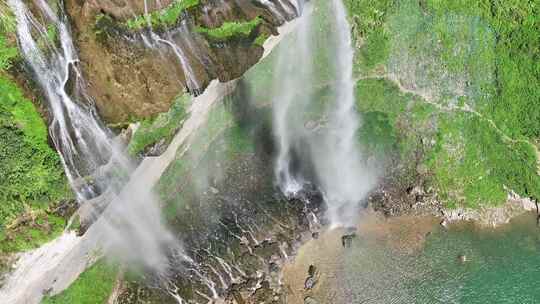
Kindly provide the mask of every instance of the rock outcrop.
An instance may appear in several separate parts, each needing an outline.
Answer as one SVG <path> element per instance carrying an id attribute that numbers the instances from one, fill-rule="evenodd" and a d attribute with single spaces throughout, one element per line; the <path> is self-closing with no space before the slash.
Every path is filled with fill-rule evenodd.
<path id="1" fill-rule="evenodd" d="M 195 95 L 200 94 L 214 78 L 224 82 L 238 78 L 261 58 L 264 51 L 261 45 L 254 41 L 259 37 L 263 38 L 277 33 L 277 26 L 295 17 L 295 11 L 290 11 L 292 6 L 288 0 L 276 2 L 271 9 L 256 1 L 202 1 L 196 6 L 185 10 L 175 25 L 166 29 L 129 29 L 125 24 L 128 19 L 145 14 L 144 1 L 121 1 L 99 0 L 88 1 L 66 0 L 67 12 L 72 21 L 74 34 L 85 76 L 89 84 L 89 94 L 94 97 L 98 110 L 107 123 L 120 123 L 142 118 L 150 117 L 168 110 L 175 97 L 185 89 Z M 200 28 L 214 29 L 228 22 L 247 22 L 256 18 L 262 19 L 253 32 L 246 36 L 228 37 L 222 41 L 215 41 L 199 32 Z M 148 12 L 166 8 L 172 1 L 147 1 Z"/>

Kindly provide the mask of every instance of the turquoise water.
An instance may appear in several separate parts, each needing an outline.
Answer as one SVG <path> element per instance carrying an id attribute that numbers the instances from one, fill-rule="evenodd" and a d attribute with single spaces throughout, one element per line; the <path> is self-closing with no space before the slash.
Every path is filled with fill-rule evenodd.
<path id="1" fill-rule="evenodd" d="M 540 303 L 540 229 L 536 227 L 536 220 L 531 214 L 517 219 L 510 224 L 498 229 L 480 229 L 468 224 L 463 224 L 446 231 L 437 226 L 427 238 L 425 244 L 413 253 L 407 253 L 391 248 L 387 243 L 360 238 L 345 254 L 343 272 L 338 279 L 345 303 L 483 303 Z M 458 255 L 466 255 L 467 261 L 461 262 Z"/>

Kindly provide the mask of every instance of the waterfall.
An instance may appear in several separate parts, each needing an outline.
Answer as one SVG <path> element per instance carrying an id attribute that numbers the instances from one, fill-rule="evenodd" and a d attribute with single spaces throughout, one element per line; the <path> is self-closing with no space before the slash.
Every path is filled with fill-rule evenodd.
<path id="1" fill-rule="evenodd" d="M 367 161 L 357 144 L 356 133 L 360 125 L 355 106 L 355 97 L 352 65 L 354 54 L 346 12 L 341 0 L 332 0 L 330 4 L 314 0 L 310 5 L 325 5 L 329 7 L 331 19 L 326 34 L 325 43 L 330 55 L 326 57 L 325 65 L 332 75 L 330 81 L 331 101 L 326 104 L 322 117 L 318 123 L 306 121 L 305 114 L 316 107 L 317 91 L 315 84 L 323 77 L 317 67 L 322 62 L 315 62 L 318 50 L 317 46 L 312 44 L 318 34 L 313 25 L 316 17 L 309 14 L 303 14 L 301 24 L 297 29 L 295 40 L 285 47 L 281 48 L 275 68 L 275 74 L 273 103 L 274 115 L 274 131 L 279 150 L 275 164 L 276 179 L 282 191 L 289 196 L 293 195 L 309 182 L 317 185 L 323 194 L 328 208 L 327 216 L 332 226 L 343 226 L 354 225 L 357 217 L 359 204 L 375 185 L 377 177 L 376 170 Z"/>
<path id="2" fill-rule="evenodd" d="M 61 4 L 58 13 L 54 12 L 44 0 L 35 0 L 36 6 L 58 32 L 59 47 L 49 40 L 45 50 L 41 49 L 37 39 L 45 39 L 46 27 L 39 23 L 22 0 L 7 0 L 16 17 L 17 23 L 17 35 L 22 55 L 43 92 L 52 116 L 52 121 L 49 127 L 55 146 L 62 158 L 66 173 L 81 203 L 86 206 L 96 201 L 101 202 L 94 211 L 95 223 L 91 226 L 93 238 L 98 239 L 102 249 L 130 265 L 136 264 L 163 274 L 168 266 L 167 251 L 179 249 L 176 239 L 163 224 L 157 199 L 143 176 L 132 176 L 134 168 L 125 152 L 125 146 L 115 141 L 111 133 L 99 119 L 93 101 L 85 92 L 86 84 L 77 65 L 79 61 L 76 52 Z M 88 177 L 99 177 L 99 184 L 87 182 Z M 100 194 L 96 199 L 87 200 Z"/>
<path id="3" fill-rule="evenodd" d="M 147 29 L 143 30 L 140 34 L 141 39 L 145 46 L 163 53 L 163 45 L 166 49 L 170 49 L 178 61 L 182 69 L 184 75 L 186 88 L 189 92 L 196 96 L 201 95 L 204 85 L 194 69 L 197 66 L 206 71 L 207 66 L 211 61 L 210 57 L 206 52 L 198 47 L 191 29 L 189 21 L 184 15 L 178 27 L 165 29 L 159 32 L 154 31 L 150 22 L 147 1 L 148 0 L 144 0 L 145 16 L 147 16 Z"/>
<path id="4" fill-rule="evenodd" d="M 296 5 L 290 3 L 286 0 L 255 0 L 259 3 L 267 8 L 280 22 L 284 22 L 292 18 L 296 17 L 300 15 L 302 10 L 304 0 L 295 0 Z"/>
<path id="5" fill-rule="evenodd" d="M 273 2 L 269 0 L 257 0 L 257 2 L 263 5 L 268 8 L 269 11 L 281 22 L 285 22 L 286 20 L 286 18 L 283 13 L 281 13 Z"/>
<path id="6" fill-rule="evenodd" d="M 273 123 L 279 150 L 276 162 L 275 175 L 282 192 L 290 197 L 303 188 L 303 182 L 300 176 L 295 176 L 291 170 L 293 147 L 296 141 L 305 135 L 303 124 L 298 114 L 309 103 L 310 95 L 310 90 L 304 86 L 310 85 L 312 50 L 310 46 L 311 38 L 311 14 L 304 14 L 300 19 L 293 37 L 289 37 L 290 44 L 279 48 L 279 54 L 273 74 L 275 79 L 273 91 L 277 92 L 273 98 Z M 302 88 L 305 94 L 298 94 L 298 88 Z"/>
<path id="7" fill-rule="evenodd" d="M 335 47 L 336 87 L 336 103 L 329 116 L 328 132 L 324 135 L 322 149 L 317 150 L 320 155 L 316 158 L 315 165 L 322 188 L 328 203 L 328 213 L 331 224 L 337 225 L 354 225 L 359 203 L 375 185 L 376 179 L 376 172 L 363 160 L 356 138 L 359 122 L 355 106 L 355 84 L 353 78 L 353 65 L 354 53 L 349 25 L 347 21 L 347 13 L 341 0 L 333 0 L 332 5 L 336 35 Z"/>
<path id="8" fill-rule="evenodd" d="M 49 126 L 50 134 L 55 146 L 61 157 L 67 176 L 77 195 L 79 201 L 91 198 L 101 193 L 107 186 L 100 176 L 94 174 L 109 165 L 116 163 L 124 163 L 128 160 L 119 154 L 114 142 L 110 140 L 111 134 L 102 124 L 97 117 L 93 100 L 86 94 L 84 81 L 78 66 L 79 60 L 63 15 L 57 16 L 44 0 L 37 0 L 36 4 L 57 32 L 60 42 L 58 48 L 47 36 L 47 29 L 35 19 L 23 2 L 18 0 L 8 0 L 17 20 L 17 34 L 22 55 L 46 97 L 49 110 L 52 115 L 52 121 Z M 40 48 L 38 39 L 46 42 L 44 47 Z M 33 34 L 39 37 L 34 38 Z"/>

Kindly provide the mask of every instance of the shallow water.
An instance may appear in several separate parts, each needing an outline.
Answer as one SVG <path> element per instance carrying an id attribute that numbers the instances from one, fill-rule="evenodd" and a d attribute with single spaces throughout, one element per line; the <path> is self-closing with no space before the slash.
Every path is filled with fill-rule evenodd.
<path id="1" fill-rule="evenodd" d="M 528 214 L 513 220 L 510 224 L 496 229 L 482 229 L 470 224 L 458 224 L 445 231 L 438 225 L 436 219 L 422 218 L 406 218 L 387 220 L 379 218 L 367 218 L 359 227 L 359 234 L 350 248 L 344 249 L 341 245 L 341 231 L 334 231 L 323 234 L 320 239 L 310 242 L 303 247 L 294 263 L 285 270 L 285 282 L 289 287 L 289 303 L 302 303 L 305 296 L 310 296 L 322 303 L 499 303 L 540 303 L 540 230 L 533 215 Z M 316 265 L 321 273 L 318 285 L 311 291 L 305 292 L 303 286 L 310 263 Z M 459 259 L 459 255 L 466 255 L 467 262 L 463 262 Z"/>

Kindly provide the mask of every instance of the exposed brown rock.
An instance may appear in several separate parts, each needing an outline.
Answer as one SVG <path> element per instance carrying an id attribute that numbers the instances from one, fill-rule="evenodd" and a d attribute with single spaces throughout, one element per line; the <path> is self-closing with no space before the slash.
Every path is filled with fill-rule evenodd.
<path id="1" fill-rule="evenodd" d="M 79 52 L 82 67 L 89 85 L 88 92 L 95 100 L 99 111 L 105 121 L 112 123 L 127 121 L 131 117 L 148 117 L 168 110 L 174 97 L 183 90 L 183 73 L 171 62 L 171 58 L 157 56 L 151 51 L 120 38 L 114 39 L 114 43 L 101 43 L 94 31 L 94 25 L 98 7 L 91 6 L 94 1 L 88 1 L 81 4 L 74 0 L 66 1 L 67 12 L 71 17 L 75 39 Z"/>
<path id="2" fill-rule="evenodd" d="M 92 0 L 84 1 L 79 0 L 78 2 L 83 2 L 85 6 L 112 16 L 118 19 L 126 19 L 134 16 L 135 15 L 142 15 L 145 11 L 145 1 L 121 0 Z M 151 12 L 158 9 L 163 8 L 171 4 L 174 0 L 147 0 L 146 3 L 148 11 Z"/>
<path id="3" fill-rule="evenodd" d="M 159 51 L 146 47 L 138 34 L 121 28 L 119 24 L 129 18 L 144 13 L 144 2 L 123 0 L 66 0 L 67 12 L 72 21 L 75 42 L 78 48 L 82 68 L 89 85 L 88 92 L 95 100 L 99 112 L 107 123 L 119 123 L 152 116 L 168 110 L 174 98 L 188 86 L 191 93 L 198 94 L 203 91 L 213 78 L 224 82 L 237 78 L 258 61 L 263 53 L 263 48 L 252 43 L 260 33 L 275 34 L 277 26 L 283 23 L 264 8 L 251 1 L 201 1 L 201 5 L 189 11 L 189 18 L 170 32 L 171 38 L 184 52 L 193 78 L 197 80 L 197 85 L 187 85 L 186 77 L 178 58 L 171 48 L 164 44 L 159 46 Z M 250 20 L 259 15 L 265 22 L 249 37 L 223 42 L 213 42 L 195 31 L 195 26 L 216 27 L 227 21 Z M 106 29 L 96 27 L 96 18 L 101 13 L 109 17 L 104 21 Z M 149 0 L 148 11 L 156 10 L 160 7 L 155 0 Z M 173 0 L 159 1 L 164 8 Z"/>

